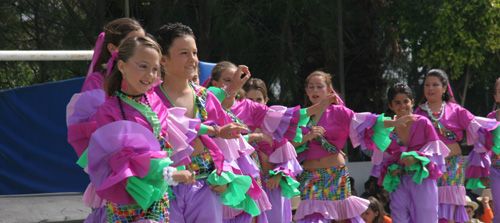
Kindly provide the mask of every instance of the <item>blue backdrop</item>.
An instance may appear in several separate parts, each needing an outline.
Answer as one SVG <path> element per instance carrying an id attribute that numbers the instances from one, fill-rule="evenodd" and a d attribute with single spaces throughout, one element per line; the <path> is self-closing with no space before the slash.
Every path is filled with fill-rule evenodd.
<path id="1" fill-rule="evenodd" d="M 89 180 L 81 168 L 76 165 L 77 155 L 67 141 L 67 132 L 65 119 L 66 105 L 73 94 L 79 92 L 83 82 L 83 78 L 69 80 L 44 84 L 4 91 L 0 91 L 0 195 L 11 194 L 43 193 L 58 192 L 83 192 Z"/>

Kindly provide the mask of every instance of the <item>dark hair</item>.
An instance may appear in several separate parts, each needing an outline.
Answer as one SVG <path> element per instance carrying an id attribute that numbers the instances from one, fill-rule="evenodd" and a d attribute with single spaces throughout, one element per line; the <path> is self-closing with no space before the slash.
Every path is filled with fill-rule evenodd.
<path id="1" fill-rule="evenodd" d="M 210 78 L 208 86 L 213 86 L 212 81 L 219 81 L 221 77 L 222 72 L 230 68 L 234 68 L 237 69 L 237 67 L 234 63 L 227 61 L 221 61 L 214 66 L 211 72 Z"/>
<path id="2" fill-rule="evenodd" d="M 406 94 L 412 101 L 414 98 L 413 93 L 411 89 L 407 84 L 403 83 L 396 83 L 388 89 L 387 96 L 388 101 L 389 103 L 394 99 L 397 94 Z"/>
<path id="3" fill-rule="evenodd" d="M 264 98 L 262 99 L 267 100 L 268 100 L 267 88 L 265 82 L 262 80 L 258 78 L 250 78 L 245 84 L 243 87 L 244 91 L 247 92 L 251 90 L 255 90 L 261 92 Z"/>
<path id="4" fill-rule="evenodd" d="M 160 46 L 152 39 L 148 37 L 133 37 L 125 39 L 119 46 L 117 59 L 115 59 L 113 69 L 111 74 L 107 79 L 105 88 L 108 95 L 111 96 L 117 91 L 121 89 L 122 78 L 123 80 L 122 74 L 118 68 L 116 64 L 117 64 L 119 60 L 127 62 L 129 58 L 133 57 L 134 54 L 137 48 L 141 46 L 153 49 L 157 51 L 160 56 L 162 52 Z"/>
<path id="5" fill-rule="evenodd" d="M 448 102 L 455 102 L 455 100 L 451 92 L 451 87 L 450 85 L 448 76 L 445 71 L 444 71 L 440 69 L 430 69 L 425 76 L 423 86 L 425 86 L 425 81 L 427 77 L 432 76 L 437 77 L 440 81 L 442 85 L 442 86 L 446 88 L 446 90 L 442 97 L 443 101 Z M 422 101 L 421 99 L 422 103 L 427 101 L 427 100 L 424 95 Z"/>
<path id="6" fill-rule="evenodd" d="M 120 18 L 112 21 L 106 24 L 103 28 L 105 35 L 104 40 L 99 57 L 93 68 L 94 71 L 99 71 L 103 73 L 104 69 L 102 65 L 108 61 L 111 56 L 110 52 L 108 51 L 107 46 L 110 43 L 116 45 L 114 46 L 119 46 L 121 41 L 130 33 L 136 31 L 143 30 L 143 28 L 137 20 L 130 18 Z"/>
<path id="7" fill-rule="evenodd" d="M 195 38 L 194 34 L 191 28 L 181 23 L 169 23 L 165 25 L 164 25 L 157 30 L 154 35 L 155 35 L 157 41 L 161 47 L 165 55 L 169 55 L 169 50 L 172 44 L 176 38 L 186 36 L 191 36 Z"/>
<path id="8" fill-rule="evenodd" d="M 374 212 L 378 212 L 378 215 L 375 217 L 373 222 L 376 223 L 383 223 L 385 214 L 384 208 L 381 202 L 379 201 L 374 197 L 370 197 L 367 199 L 371 202 L 370 203 L 368 207 L 370 209 Z"/>
<path id="9" fill-rule="evenodd" d="M 323 71 L 318 70 L 314 71 L 307 76 L 305 80 L 305 87 L 307 90 L 307 87 L 311 78 L 315 76 L 319 76 L 324 78 L 326 86 L 329 87 L 336 93 L 336 92 L 333 87 L 331 74 L 325 72 Z M 305 98 L 305 105 L 308 106 L 312 104 L 307 95 L 306 93 Z"/>

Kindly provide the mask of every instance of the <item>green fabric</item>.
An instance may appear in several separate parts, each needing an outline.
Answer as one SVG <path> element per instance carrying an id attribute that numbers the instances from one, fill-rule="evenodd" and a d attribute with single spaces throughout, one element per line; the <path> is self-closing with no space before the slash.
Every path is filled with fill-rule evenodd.
<path id="1" fill-rule="evenodd" d="M 220 102 L 222 103 L 226 97 L 226 92 L 222 89 L 217 87 L 211 86 L 207 88 L 207 90 L 213 93 L 219 101 Z"/>
<path id="2" fill-rule="evenodd" d="M 301 143 L 303 139 L 303 133 L 301 127 L 305 127 L 310 120 L 310 116 L 307 115 L 307 108 L 303 108 L 301 109 L 300 110 L 300 115 L 296 132 L 293 142 L 297 143 Z M 300 153 L 306 150 L 307 146 L 305 143 L 295 148 L 297 153 Z"/>
<path id="3" fill-rule="evenodd" d="M 412 152 L 403 152 L 401 155 L 401 159 L 403 159 L 407 157 L 413 157 L 417 160 L 419 161 L 410 166 L 404 167 L 405 171 L 409 172 L 413 172 L 413 176 L 412 177 L 413 181 L 417 184 L 421 184 L 423 180 L 429 177 L 429 172 L 425 166 L 430 162 L 429 158 L 423 156 L 417 155 L 419 154 L 415 151 L 410 151 Z"/>
<path id="4" fill-rule="evenodd" d="M 207 134 L 208 130 L 208 126 L 204 124 L 201 124 L 197 134 L 199 135 L 203 135 Z"/>
<path id="5" fill-rule="evenodd" d="M 493 136 L 493 145 L 492 149 L 493 151 L 496 155 L 500 155 L 500 125 L 499 127 L 498 127 L 492 132 Z"/>
<path id="6" fill-rule="evenodd" d="M 153 130 L 153 132 L 156 138 L 158 138 L 160 134 L 161 129 L 161 125 L 157 114 L 152 110 L 150 106 L 146 105 L 143 104 L 129 98 L 122 93 L 118 91 L 117 90 L 116 94 L 122 101 L 128 104 L 140 112 L 148 121 Z"/>
<path id="7" fill-rule="evenodd" d="M 383 152 L 388 148 L 391 142 L 390 135 L 394 128 L 393 127 L 387 128 L 384 127 L 384 121 L 391 119 L 388 117 L 384 117 L 384 114 L 380 114 L 377 118 L 377 120 L 375 124 L 372 129 L 373 129 L 374 133 L 372 137 L 372 139 L 377 147 L 377 148 Z"/>
<path id="8" fill-rule="evenodd" d="M 385 175 L 383 180 L 383 184 L 382 184 L 384 189 L 389 192 L 393 192 L 396 190 L 400 183 L 400 176 L 398 175 L 394 176 L 393 177 L 392 172 L 402 168 L 397 164 L 392 164 L 388 167 L 387 171 L 386 175 Z"/>
<path id="9" fill-rule="evenodd" d="M 147 175 L 142 178 L 136 177 L 129 177 L 127 181 L 126 189 L 128 193 L 132 196 L 137 203 L 143 210 L 147 210 L 153 202 L 161 199 L 167 191 L 168 185 L 164 179 L 163 174 L 163 169 L 173 163 L 168 157 L 163 159 L 151 159 L 150 163 L 150 167 Z"/>
<path id="10" fill-rule="evenodd" d="M 300 195 L 300 190 L 299 192 L 298 188 L 300 185 L 300 183 L 289 176 L 280 171 L 277 171 L 269 170 L 269 176 L 272 177 L 278 175 L 279 173 L 282 177 L 279 183 L 281 189 L 281 193 L 283 197 L 289 198 L 291 199 L 292 197 Z"/>
<path id="11" fill-rule="evenodd" d="M 246 142 L 247 141 L 248 143 L 249 139 L 249 135 L 248 134 L 243 136 Z"/>
<path id="12" fill-rule="evenodd" d="M 237 209 L 243 210 L 252 216 L 256 216 L 260 214 L 260 211 L 258 207 L 256 202 L 246 193 L 249 189 L 251 185 L 252 181 L 249 176 L 239 175 L 229 172 L 222 172 L 219 176 L 215 170 L 207 177 L 207 182 L 211 185 L 227 185 L 226 191 L 221 194 L 220 193 L 221 201 L 224 205 Z"/>
<path id="13" fill-rule="evenodd" d="M 76 163 L 82 168 L 86 168 L 88 165 L 88 149 L 85 149 L 85 150 L 81 155 L 77 161 Z"/>
<path id="14" fill-rule="evenodd" d="M 481 180 L 482 179 L 476 178 L 469 178 L 467 182 L 466 187 L 468 189 L 473 189 L 471 190 L 478 189 L 485 189 L 486 187 Z"/>

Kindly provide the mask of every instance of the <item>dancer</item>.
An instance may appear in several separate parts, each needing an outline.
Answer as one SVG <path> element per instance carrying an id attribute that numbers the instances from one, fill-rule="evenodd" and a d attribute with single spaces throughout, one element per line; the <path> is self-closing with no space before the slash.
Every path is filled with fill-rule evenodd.
<path id="1" fill-rule="evenodd" d="M 239 132 L 246 129 L 244 126 L 232 123 L 230 118 L 226 115 L 217 99 L 204 88 L 191 84 L 190 81 L 196 73 L 198 64 L 197 50 L 193 32 L 188 26 L 178 23 L 164 25 L 156 32 L 156 37 L 165 53 L 161 60 L 164 71 L 162 84 L 154 89 L 167 107 L 182 107 L 187 109 L 186 116 L 199 119 L 204 123 L 222 131 L 223 127 L 218 126 L 233 126 L 235 131 L 231 133 L 236 139 L 229 141 L 220 140 L 203 135 L 196 139 L 193 143 L 195 149 L 184 162 L 177 163 L 196 173 L 196 182 L 192 184 L 180 184 L 172 188 L 175 198 L 171 202 L 170 214 L 172 222 L 222 222 L 222 204 L 245 211 L 253 216 L 260 214 L 259 208 L 251 196 L 261 196 L 256 190 L 250 177 L 241 175 L 241 170 L 235 161 L 239 156 L 239 149 L 250 152 L 254 150 L 240 136 Z M 228 155 L 235 155 L 229 158 Z"/>
<path id="2" fill-rule="evenodd" d="M 500 197 L 500 147 L 492 147 L 493 154 L 492 152 L 492 158 L 490 172 L 490 186 L 492 193 L 493 201 L 496 202 L 493 208 L 495 213 L 495 222 L 499 220 L 496 219 L 500 219 L 500 203 L 499 205 Z M 500 121 L 500 107 L 499 109 L 500 101 L 500 78 L 498 78 L 495 83 L 494 94 L 494 98 L 496 105 L 495 110 L 488 114 L 487 117 Z"/>
<path id="3" fill-rule="evenodd" d="M 381 174 L 379 181 L 390 194 L 390 205 L 393 222 L 418 222 L 422 223 L 429 222 L 438 222 L 438 193 L 436 180 L 441 176 L 444 169 L 444 158 L 449 154 L 449 150 L 443 142 L 438 137 L 430 121 L 425 117 L 418 115 L 412 115 L 414 100 L 413 94 L 410 88 L 405 84 L 397 84 L 389 88 L 387 95 L 389 108 L 395 115 L 394 119 L 398 119 L 406 117 L 412 117 L 413 121 L 408 122 L 406 126 L 396 126 L 391 134 L 391 143 L 385 152 L 383 162 L 377 157 L 383 157 L 375 154 L 372 158 L 375 164 L 382 164 Z M 374 154 L 381 152 L 376 150 Z"/>
<path id="4" fill-rule="evenodd" d="M 329 106 L 318 115 L 314 115 L 307 123 L 306 127 L 302 128 L 303 137 L 294 139 L 297 151 L 299 155 L 299 160 L 303 160 L 304 171 L 298 178 L 300 183 L 301 201 L 294 218 L 298 222 L 324 222 L 349 220 L 353 222 L 363 222 L 360 216 L 368 207 L 369 201 L 355 196 L 351 196 L 351 187 L 348 179 L 349 175 L 345 162 L 345 156 L 341 149 L 345 144 L 349 136 L 355 148 L 360 145 L 364 147 L 375 146 L 385 148 L 383 141 L 387 141 L 390 130 L 383 127 L 404 124 L 409 119 L 403 119 L 395 121 L 386 120 L 381 116 L 368 113 L 355 113 L 343 105 L 341 100 L 338 105 L 334 104 Z M 306 94 L 310 103 L 317 104 L 329 94 L 336 94 L 333 88 L 330 74 L 320 71 L 313 71 L 306 79 Z"/>
<path id="5" fill-rule="evenodd" d="M 495 120 L 476 117 L 467 110 L 456 103 L 449 82 L 448 76 L 443 70 L 437 69 L 432 69 L 426 74 L 423 86 L 424 96 L 423 102 L 416 108 L 415 113 L 424 116 L 429 119 L 435 128 L 440 140 L 444 142 L 450 150 L 450 154 L 446 159 L 446 171 L 438 181 L 439 207 L 439 214 L 440 222 L 466 222 L 468 218 L 466 211 L 464 207 L 466 203 L 464 181 L 467 177 L 467 187 L 472 189 L 477 188 L 485 188 L 480 178 L 487 177 L 490 164 L 490 159 L 488 153 L 492 146 L 491 137 L 485 137 L 497 128 L 498 124 Z M 464 138 L 464 130 L 467 135 L 467 144 L 474 145 L 474 149 L 469 155 L 468 167 L 464 175 L 464 161 L 459 143 Z"/>

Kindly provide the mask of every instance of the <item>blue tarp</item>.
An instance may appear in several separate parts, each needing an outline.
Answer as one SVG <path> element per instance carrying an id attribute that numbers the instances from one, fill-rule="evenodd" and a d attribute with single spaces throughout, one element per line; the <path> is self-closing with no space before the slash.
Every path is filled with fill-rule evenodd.
<path id="1" fill-rule="evenodd" d="M 79 92 L 83 83 L 83 77 L 69 80 L 44 84 L 4 91 L 0 91 L 0 195 L 13 194 L 45 193 L 60 192 L 83 192 L 89 181 L 88 176 L 75 163 L 77 156 L 73 149 L 67 142 L 67 131 L 65 118 L 66 106 L 73 94 Z"/>

